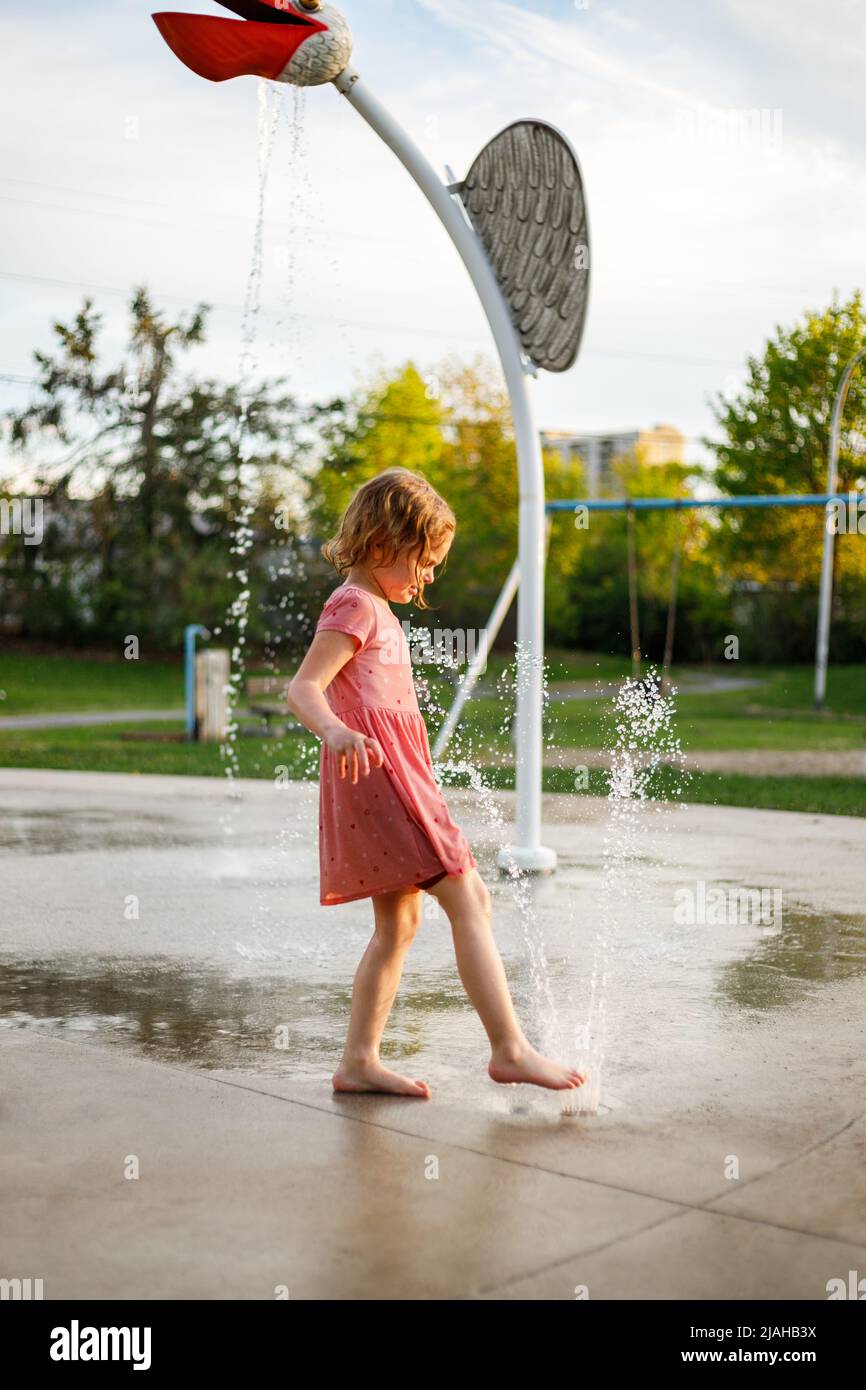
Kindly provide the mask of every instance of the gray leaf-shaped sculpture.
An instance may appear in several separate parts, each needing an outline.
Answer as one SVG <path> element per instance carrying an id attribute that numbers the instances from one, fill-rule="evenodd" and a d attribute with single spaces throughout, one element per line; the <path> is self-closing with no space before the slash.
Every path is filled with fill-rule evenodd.
<path id="1" fill-rule="evenodd" d="M 585 321 L 589 289 L 589 229 L 581 175 L 574 151 L 561 133 L 546 123 L 525 119 L 505 128 L 477 156 L 465 180 L 456 187 L 472 224 L 483 243 L 509 307 L 525 353 L 534 365 L 556 373 L 567 370 L 576 360 Z"/>

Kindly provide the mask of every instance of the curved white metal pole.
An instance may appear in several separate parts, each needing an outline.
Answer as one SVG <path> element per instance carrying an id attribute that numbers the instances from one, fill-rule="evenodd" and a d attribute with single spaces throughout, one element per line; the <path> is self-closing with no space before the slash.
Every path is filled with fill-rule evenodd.
<path id="1" fill-rule="evenodd" d="M 491 646 L 497 636 L 519 587 L 519 561 L 515 560 L 484 629 L 475 655 L 460 684 L 453 703 L 434 743 L 433 756 L 437 761 L 441 759 L 460 720 L 463 709 L 477 682 L 479 676 L 485 667 Z"/>
<path id="2" fill-rule="evenodd" d="M 447 230 L 467 268 L 488 319 L 502 365 L 511 404 L 519 471 L 519 549 L 520 585 L 518 606 L 516 756 L 517 815 L 515 844 L 499 854 L 500 867 L 551 873 L 556 867 L 556 852 L 541 845 L 544 555 L 545 526 L 543 464 L 539 432 L 536 427 L 520 343 L 507 306 L 481 242 L 460 205 L 413 141 L 369 90 L 355 70 L 348 66 L 333 83 L 394 153 L 420 187 Z"/>
<path id="3" fill-rule="evenodd" d="M 825 703 L 832 605 L 833 566 L 835 534 L 830 525 L 831 503 L 826 507 L 817 635 L 814 704 L 815 710 L 821 710 Z M 866 349 L 862 349 L 847 365 L 840 380 L 835 399 L 830 432 L 828 476 L 828 494 L 836 494 L 838 490 L 838 457 L 840 445 L 841 421 L 851 379 L 858 364 L 866 355 Z"/>

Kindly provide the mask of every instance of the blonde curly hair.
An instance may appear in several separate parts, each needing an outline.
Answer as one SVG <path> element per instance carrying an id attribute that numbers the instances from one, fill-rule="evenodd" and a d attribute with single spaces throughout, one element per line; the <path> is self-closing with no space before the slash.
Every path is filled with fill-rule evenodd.
<path id="1" fill-rule="evenodd" d="M 421 573 L 431 554 L 456 527 L 456 517 L 446 502 L 422 476 L 407 469 L 397 467 L 386 470 L 364 483 L 355 494 L 344 513 L 338 532 L 321 547 L 321 553 L 341 574 L 345 574 L 355 565 L 369 564 L 377 549 L 376 564 L 389 565 L 404 551 L 418 551 L 414 578 L 418 589 L 413 604 L 420 609 L 428 609 Z"/>

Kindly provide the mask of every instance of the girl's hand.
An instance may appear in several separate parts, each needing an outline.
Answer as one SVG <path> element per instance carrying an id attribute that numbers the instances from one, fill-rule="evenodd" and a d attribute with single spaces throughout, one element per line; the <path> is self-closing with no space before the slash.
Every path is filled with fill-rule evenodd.
<path id="1" fill-rule="evenodd" d="M 370 774 L 371 766 L 381 767 L 385 758 L 378 741 L 344 726 L 325 734 L 324 743 L 337 756 L 339 776 L 345 778 L 348 770 L 352 784 L 358 783 L 359 767 L 365 776 Z"/>

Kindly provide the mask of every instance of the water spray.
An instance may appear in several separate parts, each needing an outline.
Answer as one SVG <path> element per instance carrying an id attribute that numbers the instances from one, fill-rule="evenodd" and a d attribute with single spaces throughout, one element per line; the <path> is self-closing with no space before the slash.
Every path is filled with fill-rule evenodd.
<path id="1" fill-rule="evenodd" d="M 187 67 L 214 83 L 249 74 L 306 88 L 332 83 L 404 165 L 447 230 L 468 271 L 485 312 L 497 348 L 510 398 L 519 470 L 519 596 L 518 601 L 516 759 L 517 816 L 514 843 L 501 851 L 498 863 L 505 872 L 551 873 L 556 867 L 556 852 L 541 843 L 544 564 L 545 533 L 543 461 L 529 381 L 541 370 L 564 372 L 576 362 L 588 305 L 590 266 L 588 218 L 581 174 L 574 151 L 562 133 L 543 121 L 519 120 L 503 130 L 480 152 L 463 181 L 443 180 L 350 64 L 353 42 L 348 22 L 335 6 L 315 0 L 219 0 L 239 18 L 162 13 L 153 16 L 163 38 Z"/>

